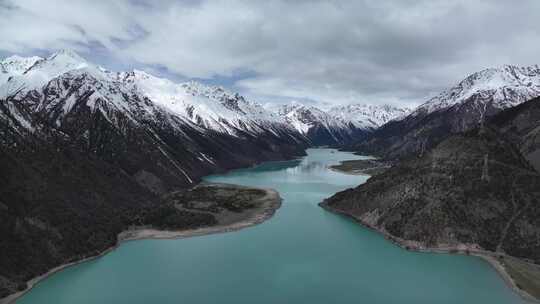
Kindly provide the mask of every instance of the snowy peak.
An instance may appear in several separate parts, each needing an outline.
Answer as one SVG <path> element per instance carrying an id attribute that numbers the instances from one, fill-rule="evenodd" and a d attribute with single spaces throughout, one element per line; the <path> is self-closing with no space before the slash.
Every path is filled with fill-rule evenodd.
<path id="1" fill-rule="evenodd" d="M 408 108 L 401 108 L 389 105 L 379 105 L 357 104 L 351 104 L 347 105 L 337 106 L 331 108 L 328 112 L 331 115 L 339 119 L 347 124 L 352 124 L 355 128 L 364 129 L 374 129 L 379 127 L 391 120 L 405 116 L 412 111 Z"/>
<path id="2" fill-rule="evenodd" d="M 286 121 L 302 134 L 307 134 L 310 129 L 318 125 L 328 128 L 347 128 L 344 124 L 327 113 L 313 106 L 308 106 L 296 103 L 291 103 L 291 104 L 280 106 L 277 111 L 279 115 L 285 118 Z"/>
<path id="3" fill-rule="evenodd" d="M 473 97 L 483 100 L 491 102 L 494 108 L 503 109 L 512 107 L 535 97 L 540 96 L 540 67 L 536 65 L 524 67 L 508 65 L 498 68 L 490 68 L 472 74 L 460 82 L 455 86 L 443 92 L 420 106 L 415 110 L 414 114 L 428 114 L 440 110 L 465 102 Z"/>
<path id="4" fill-rule="evenodd" d="M 87 61 L 72 51 L 66 50 L 60 50 L 47 58 L 37 60 L 27 69 L 22 73 L 9 78 L 5 83 L 1 83 L 0 91 L 1 97 L 19 95 L 23 95 L 27 92 L 33 90 L 40 89 L 52 79 L 70 71 L 85 68 L 92 66 Z"/>
<path id="5" fill-rule="evenodd" d="M 182 83 L 175 83 L 167 79 L 154 76 L 142 71 L 136 71 L 119 74 L 119 79 L 126 84 L 131 85 L 141 94 L 167 110 L 201 127 L 235 135 L 239 130 L 258 133 L 266 129 L 274 128 L 276 124 L 285 125 L 284 121 L 266 110 L 259 104 L 248 101 L 241 95 L 231 93 L 221 87 L 209 86 L 193 81 Z"/>
<path id="6" fill-rule="evenodd" d="M 8 81 L 9 77 L 20 75 L 22 74 L 31 67 L 38 61 L 42 60 L 42 58 L 37 56 L 27 57 L 22 57 L 17 55 L 13 55 L 4 59 L 0 63 L 0 85 Z"/>
<path id="7" fill-rule="evenodd" d="M 74 52 L 70 50 L 60 50 L 47 58 L 38 62 L 25 72 L 25 74 L 32 75 L 32 74 L 44 76 L 45 78 L 50 79 L 58 76 L 64 73 L 72 70 L 81 69 L 89 66 L 90 64 L 83 58 Z"/>
<path id="8" fill-rule="evenodd" d="M 283 117 L 290 126 L 302 134 L 309 138 L 313 145 L 319 146 L 322 145 L 340 145 L 351 140 L 358 134 L 357 130 L 340 120 L 326 112 L 316 107 L 304 105 L 294 102 L 290 104 L 278 107 L 276 111 L 279 116 Z"/>
<path id="9" fill-rule="evenodd" d="M 287 121 L 304 134 L 316 123 L 321 123 L 329 127 L 345 129 L 356 129 L 368 131 L 379 127 L 389 121 L 393 119 L 407 115 L 411 110 L 407 108 L 400 108 L 388 105 L 351 104 L 332 107 L 328 111 L 324 111 L 313 106 L 308 106 L 296 103 L 281 106 L 277 111 L 279 115 L 286 117 Z"/>
<path id="10" fill-rule="evenodd" d="M 68 49 L 61 49 L 54 53 L 46 59 L 49 60 L 56 60 L 65 62 L 69 61 L 76 62 L 86 62 L 86 59 L 85 59 L 72 50 Z"/>
<path id="11" fill-rule="evenodd" d="M 37 56 L 27 57 L 22 57 L 17 55 L 13 55 L 4 59 L 4 60 L 0 61 L 0 66 L 2 70 L 8 73 L 14 73 L 21 74 L 23 73 L 37 62 L 43 59 L 43 58 Z"/>
<path id="12" fill-rule="evenodd" d="M 491 117 L 503 110 L 540 96 L 540 70 L 538 66 L 522 67 L 508 65 L 503 67 L 486 69 L 470 75 L 452 87 L 424 103 L 402 120 L 397 120 L 377 130 L 367 138 L 351 148 L 364 153 L 376 154 L 388 159 L 407 158 L 414 155 L 422 155 L 429 149 L 435 146 L 452 134 L 464 132 L 476 128 Z"/>

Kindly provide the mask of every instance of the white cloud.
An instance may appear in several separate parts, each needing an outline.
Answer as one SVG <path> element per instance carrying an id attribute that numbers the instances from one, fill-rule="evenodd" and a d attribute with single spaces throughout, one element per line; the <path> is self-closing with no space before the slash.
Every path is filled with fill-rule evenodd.
<path id="1" fill-rule="evenodd" d="M 366 102 L 417 103 L 470 73 L 484 68 L 504 64 L 534 64 L 540 62 L 540 27 L 535 25 L 540 18 L 540 2 L 535 0 L 522 1 L 519 6 L 504 0 L 455 1 L 377 1 L 373 0 L 332 2 L 326 1 L 159 1 L 42 1 L 21 0 L 14 2 L 0 2 L 0 50 L 11 52 L 24 52 L 30 49 L 54 49 L 71 46 L 90 53 L 98 44 L 116 58 L 151 65 L 165 66 L 170 71 L 189 77 L 211 78 L 215 76 L 235 77 L 247 71 L 254 76 L 239 80 L 235 86 L 251 95 L 315 100 L 329 103 Z"/>

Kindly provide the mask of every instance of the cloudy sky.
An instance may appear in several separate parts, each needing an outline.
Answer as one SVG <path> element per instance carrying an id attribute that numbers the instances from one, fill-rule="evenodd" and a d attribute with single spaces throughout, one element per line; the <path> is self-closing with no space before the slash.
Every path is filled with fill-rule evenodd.
<path id="1" fill-rule="evenodd" d="M 417 104 L 475 71 L 505 64 L 531 65 L 540 63 L 540 0 L 509 1 L 505 0 L 417 0 L 295 1 L 291 0 L 259 1 L 199 1 L 195 0 L 173 1 L 118 0 L 110 1 L 0 0 L 0 58 L 14 53 L 46 55 L 55 49 L 71 48 L 90 60 L 115 70 L 138 68 L 179 80 L 195 78 L 208 83 L 221 84 L 263 102 L 283 102 L 293 99 L 316 103 L 323 105 L 358 102 L 376 104 Z"/>

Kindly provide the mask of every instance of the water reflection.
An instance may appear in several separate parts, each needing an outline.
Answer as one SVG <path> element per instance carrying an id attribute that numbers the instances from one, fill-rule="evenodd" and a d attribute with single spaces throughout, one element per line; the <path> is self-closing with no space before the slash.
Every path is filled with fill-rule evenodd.
<path id="1" fill-rule="evenodd" d="M 287 168 L 286 171 L 289 174 L 304 174 L 324 171 L 328 168 L 326 166 L 323 162 L 317 161 L 311 161 L 307 162 L 301 162 L 296 166 Z"/>

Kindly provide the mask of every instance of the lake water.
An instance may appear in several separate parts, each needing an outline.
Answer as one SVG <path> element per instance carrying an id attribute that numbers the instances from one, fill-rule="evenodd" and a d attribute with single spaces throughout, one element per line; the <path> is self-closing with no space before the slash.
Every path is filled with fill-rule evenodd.
<path id="1" fill-rule="evenodd" d="M 226 174 L 207 177 L 207 181 L 275 188 L 283 198 L 283 204 L 273 218 L 262 224 L 236 232 L 173 240 L 143 240 L 126 243 L 104 257 L 69 268 L 40 283 L 17 302 L 26 304 L 143 303 L 361 303 L 369 304 L 388 303 L 434 304 L 441 303 L 485 303 L 496 304 L 521 303 L 520 298 L 510 290 L 496 272 L 484 261 L 478 258 L 465 256 L 408 252 L 393 245 L 380 236 L 343 217 L 327 212 L 316 204 L 336 192 L 363 183 L 367 177 L 342 174 L 327 169 L 328 165 L 342 160 L 362 158 L 351 154 L 328 149 L 309 149 L 307 157 L 296 161 L 266 163 L 254 168 L 233 171 Z"/>

